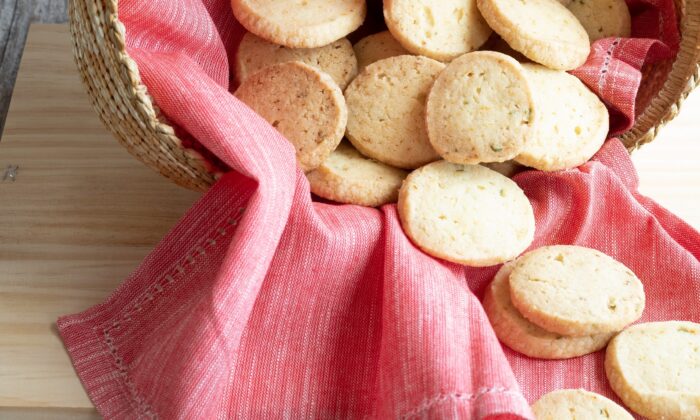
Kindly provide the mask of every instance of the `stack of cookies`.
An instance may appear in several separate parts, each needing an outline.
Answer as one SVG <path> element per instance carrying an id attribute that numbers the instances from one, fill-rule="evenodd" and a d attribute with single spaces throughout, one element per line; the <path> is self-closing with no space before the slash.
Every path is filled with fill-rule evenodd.
<path id="1" fill-rule="evenodd" d="M 503 343 L 514 350 L 531 357 L 547 359 L 562 359 L 576 357 L 603 349 L 614 335 L 641 317 L 645 303 L 644 289 L 639 279 L 625 266 L 599 251 L 583 247 L 559 245 L 544 247 L 529 252 L 502 267 L 485 293 L 483 305 L 496 334 Z"/>
<path id="2" fill-rule="evenodd" d="M 638 324 L 628 328 L 613 338 L 607 348 L 605 356 L 605 371 L 611 388 L 624 403 L 637 414 L 653 420 L 675 420 L 700 419 L 700 324 L 683 321 L 668 321 Z M 532 405 L 536 420 L 614 419 L 627 420 L 633 418 L 626 410 L 614 402 L 600 395 L 581 389 L 564 389 L 547 393 Z"/>
<path id="3" fill-rule="evenodd" d="M 544 171 L 566 170 L 584 164 L 599 150 L 609 132 L 607 107 L 581 81 L 565 72 L 584 64 L 595 39 L 630 36 L 630 15 L 624 0 L 383 0 L 381 18 L 389 29 L 379 33 L 363 24 L 367 14 L 366 0 L 232 0 L 233 14 L 248 31 L 240 43 L 235 64 L 239 87 L 234 94 L 290 140 L 314 194 L 338 202 L 374 207 L 395 202 L 405 231 L 415 244 L 431 255 L 470 266 L 487 266 L 518 259 L 503 266 L 485 293 L 484 307 L 499 339 L 514 350 L 535 358 L 564 359 L 599 351 L 609 343 L 604 366 L 612 388 L 631 409 L 653 419 L 700 418 L 700 325 L 688 322 L 643 323 L 619 332 L 641 317 L 646 297 L 641 282 L 626 266 L 595 250 L 572 246 L 549 246 L 518 256 L 532 243 L 535 227 L 533 210 L 523 191 L 509 177 L 525 166 Z M 605 397 L 582 390 L 561 390 L 543 396 L 532 408 L 538 419 L 597 418 L 631 419 L 625 410 Z M 353 46 L 347 37 L 359 40 Z"/>
<path id="4" fill-rule="evenodd" d="M 592 41 L 603 36 L 629 36 L 629 13 L 623 0 L 578 0 L 566 5 L 553 0 L 383 0 L 382 17 L 388 30 L 363 37 L 353 46 L 346 36 L 353 38 L 362 31 L 368 8 L 364 0 L 232 0 L 233 14 L 248 31 L 240 43 L 235 64 L 239 87 L 234 94 L 281 132 L 295 146 L 298 163 L 307 175 L 312 193 L 337 202 L 375 207 L 398 201 L 398 212 L 407 235 L 425 252 L 450 261 L 473 266 L 487 266 L 509 261 L 524 251 L 532 241 L 535 228 L 533 210 L 521 189 L 508 178 L 522 165 L 546 171 L 564 170 L 578 166 L 590 159 L 602 145 L 608 133 L 608 109 L 579 79 L 565 72 L 586 62 Z"/>

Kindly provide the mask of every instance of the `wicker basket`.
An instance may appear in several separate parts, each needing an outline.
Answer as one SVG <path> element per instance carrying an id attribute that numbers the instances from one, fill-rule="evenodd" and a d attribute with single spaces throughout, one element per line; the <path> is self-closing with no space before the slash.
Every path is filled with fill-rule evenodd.
<path id="1" fill-rule="evenodd" d="M 136 63 L 126 53 L 123 24 L 118 19 L 117 0 L 70 0 L 70 23 L 76 61 L 94 107 L 104 124 L 133 155 L 144 163 L 181 186 L 198 190 L 206 190 L 215 180 L 215 175 L 209 172 L 202 156 L 192 150 L 183 148 L 173 129 L 160 114 L 141 81 Z M 620 137 L 630 151 L 654 139 L 661 127 L 676 116 L 684 99 L 700 81 L 700 0 L 675 0 L 680 20 L 681 41 L 680 50 L 674 61 L 662 62 L 647 69 L 637 102 L 638 109 L 643 109 L 638 115 L 634 127 Z"/>

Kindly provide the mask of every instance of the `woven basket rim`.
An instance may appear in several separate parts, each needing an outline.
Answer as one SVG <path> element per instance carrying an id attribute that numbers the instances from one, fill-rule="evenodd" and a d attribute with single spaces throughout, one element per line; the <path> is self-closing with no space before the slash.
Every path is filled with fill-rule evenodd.
<path id="1" fill-rule="evenodd" d="M 196 150 L 184 148 L 182 142 L 150 96 L 147 87 L 143 84 L 137 64 L 127 53 L 125 38 L 126 29 L 118 17 L 118 0 L 70 0 L 68 10 L 74 57 L 92 105 L 104 124 L 130 153 L 145 164 L 179 185 L 190 189 L 204 191 L 214 183 L 218 174 L 209 172 L 206 160 Z"/>
<path id="2" fill-rule="evenodd" d="M 137 63 L 127 53 L 125 38 L 125 28 L 118 17 L 118 0 L 71 0 L 69 6 L 69 18 L 76 62 L 94 107 L 105 125 L 132 154 L 147 165 L 183 187 L 205 191 L 220 175 L 208 171 L 209 165 L 201 154 L 191 149 L 186 149 L 165 117 L 160 112 L 142 81 Z M 619 137 L 630 151 L 653 140 L 663 126 L 677 115 L 683 101 L 700 82 L 700 0 L 676 0 L 682 16 L 679 26 L 682 38 L 678 54 L 663 85 L 643 111 L 637 116 L 634 126 Z M 120 115 L 123 119 L 116 119 L 110 113 Z M 104 93 L 105 88 L 109 91 L 109 95 Z"/>
<path id="3" fill-rule="evenodd" d="M 700 0 L 688 0 L 684 2 L 684 12 L 679 24 L 681 35 L 681 40 L 678 53 L 674 59 L 672 67 L 664 84 L 644 110 L 636 117 L 634 126 L 620 136 L 628 150 L 633 151 L 641 146 L 654 140 L 661 128 L 677 116 L 683 102 L 694 89 L 700 85 Z"/>

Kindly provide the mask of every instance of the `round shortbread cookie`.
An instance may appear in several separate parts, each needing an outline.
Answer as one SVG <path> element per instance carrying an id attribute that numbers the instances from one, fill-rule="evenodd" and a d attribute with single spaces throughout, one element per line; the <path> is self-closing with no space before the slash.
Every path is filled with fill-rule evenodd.
<path id="1" fill-rule="evenodd" d="M 399 190 L 403 181 L 408 174 L 407 172 L 364 157 L 347 142 L 343 141 L 321 166 L 307 175 L 313 193 L 321 197 L 342 203 L 376 207 L 397 201 Z"/>
<path id="2" fill-rule="evenodd" d="M 345 92 L 349 115 L 347 129 L 347 137 L 362 154 L 395 167 L 414 169 L 440 158 L 429 142 L 425 125 L 425 99 L 436 77 L 444 68 L 444 64 L 425 57 L 402 55 L 381 60 L 366 67 L 351 83 Z"/>
<path id="3" fill-rule="evenodd" d="M 510 276 L 510 291 L 512 303 L 525 318 L 548 331 L 571 336 L 577 336 L 620 331 L 627 325 L 640 318 L 644 309 L 645 297 L 642 283 L 626 266 L 601 252 L 593 249 L 578 246 L 557 245 L 539 248 L 524 255 L 518 259 Z"/>
<path id="4" fill-rule="evenodd" d="M 344 37 L 359 27 L 362 23 L 366 15 L 366 0 L 231 0 L 232 9 L 235 17 L 247 30 L 262 38 L 274 43 L 293 48 L 312 48 L 321 47 L 332 43 Z"/>
<path id="5" fill-rule="evenodd" d="M 508 279 L 513 267 L 513 263 L 507 263 L 499 270 L 484 296 L 483 306 L 497 336 L 502 343 L 514 350 L 533 358 L 552 359 L 563 359 L 575 357 L 595 352 L 605 347 L 609 340 L 613 337 L 614 333 L 599 334 L 579 337 L 569 337 L 547 331 L 532 323 L 523 317 L 511 303 Z"/>
<path id="6" fill-rule="evenodd" d="M 360 71 L 370 64 L 384 59 L 401 55 L 406 55 L 410 53 L 398 43 L 389 31 L 383 31 L 363 38 L 354 45 L 354 49 Z"/>
<path id="7" fill-rule="evenodd" d="M 532 93 L 523 68 L 516 60 L 504 54 L 488 51 L 480 51 L 467 54 L 453 61 L 439 76 L 431 89 L 426 106 L 426 119 L 429 138 L 435 150 L 445 159 L 454 163 L 467 164 L 505 161 L 516 157 L 534 132 L 534 123 L 537 113 Z"/>
<path id="8" fill-rule="evenodd" d="M 607 137 L 609 129 L 609 114 L 603 102 L 576 77 L 565 72 L 554 70 L 535 64 L 523 64 L 533 90 L 536 106 L 539 112 L 535 124 L 535 132 L 531 140 L 525 144 L 521 152 L 515 160 L 521 164 L 545 171 L 553 171 L 573 168 L 584 164 L 601 148 Z"/>
<path id="9" fill-rule="evenodd" d="M 551 392 L 543 396 L 533 404 L 532 409 L 537 420 L 557 420 L 598 419 L 603 420 L 607 419 L 612 420 L 633 420 L 634 418 L 623 408 L 611 400 L 601 395 L 581 389 L 565 389 Z"/>
<path id="10" fill-rule="evenodd" d="M 478 49 L 489 37 L 492 31 L 477 8 L 476 0 L 384 0 L 384 15 L 387 26 L 398 42 L 414 54 L 418 54 L 443 61 L 448 61 L 465 53 Z"/>
<path id="11" fill-rule="evenodd" d="M 398 209 L 403 228 L 416 245 L 428 254 L 450 261 L 471 266 L 490 266 L 513 259 L 529 246 L 534 236 L 535 226 L 532 206 L 523 192 L 512 180 L 481 165 L 457 165 L 442 160 L 425 166 L 411 173 L 404 182 L 399 194 Z"/>
<path id="12" fill-rule="evenodd" d="M 292 61 L 300 61 L 327 73 L 331 76 L 341 89 L 344 89 L 357 74 L 358 68 L 353 48 L 349 41 L 344 38 L 326 46 L 315 48 L 301 48 L 293 49 L 271 43 L 251 33 L 245 33 L 236 54 L 236 73 L 237 79 L 241 83 L 251 74 L 271 65 Z"/>
<path id="13" fill-rule="evenodd" d="M 577 68 L 585 62 L 590 52 L 590 42 L 586 31 L 573 14 L 563 5 L 556 0 L 477 0 L 479 8 L 484 17 L 491 27 L 514 49 L 520 52 L 530 59 L 553 69 L 566 70 Z"/>
<path id="14" fill-rule="evenodd" d="M 668 321 L 640 324 L 630 327 L 615 337 L 610 343 L 606 351 L 605 366 L 606 375 L 612 388 L 625 404 L 638 414 L 653 419 L 700 419 L 700 324 L 691 322 L 677 321 Z"/>
<path id="15" fill-rule="evenodd" d="M 271 124 L 294 145 L 301 168 L 306 172 L 318 167 L 338 145 L 342 139 L 347 120 L 347 109 L 342 92 L 334 81 L 325 73 L 303 63 L 295 61 L 273 65 L 253 74 L 235 91 L 235 96 L 245 103 Z"/>
<path id="16" fill-rule="evenodd" d="M 574 0 L 567 8 L 574 14 L 588 34 L 591 43 L 599 39 L 610 37 L 629 37 L 631 33 L 631 18 L 629 10 L 624 0 Z"/>

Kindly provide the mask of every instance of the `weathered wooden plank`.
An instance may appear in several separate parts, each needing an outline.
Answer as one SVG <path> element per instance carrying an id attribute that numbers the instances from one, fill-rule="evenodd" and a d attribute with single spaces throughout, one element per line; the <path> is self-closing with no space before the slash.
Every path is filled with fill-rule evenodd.
<path id="1" fill-rule="evenodd" d="M 22 51 L 25 43 L 31 15 L 31 2 L 27 0 L 0 0 L 0 138 L 3 131 L 5 118 L 8 110 L 19 63 L 22 55 Z"/>
<path id="2" fill-rule="evenodd" d="M 68 0 L 0 0 L 0 138 L 3 131 L 4 123 L 11 98 L 18 67 L 22 54 L 30 21 L 46 23 L 63 23 L 67 21 L 67 14 Z"/>
<path id="3" fill-rule="evenodd" d="M 67 21 L 67 14 L 68 0 L 34 0 L 34 6 L 32 18 L 32 22 L 51 23 L 63 23 Z"/>

